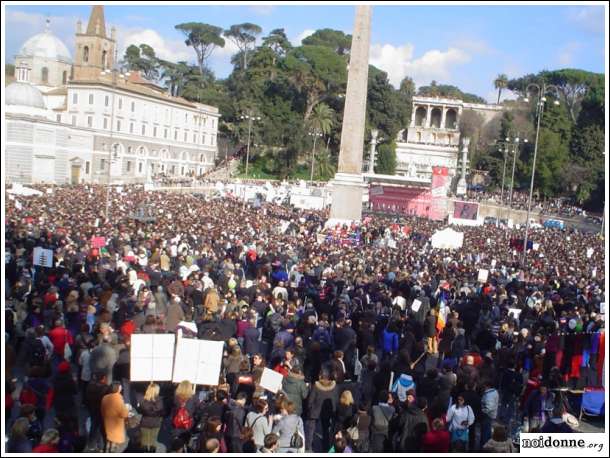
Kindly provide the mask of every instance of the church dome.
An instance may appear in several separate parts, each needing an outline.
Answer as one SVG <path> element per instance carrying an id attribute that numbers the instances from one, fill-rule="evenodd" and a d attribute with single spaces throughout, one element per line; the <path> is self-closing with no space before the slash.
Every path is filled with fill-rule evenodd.
<path id="1" fill-rule="evenodd" d="M 11 105 L 24 106 L 28 107 L 44 109 L 46 108 L 42 93 L 37 88 L 30 84 L 25 82 L 14 82 L 5 88 L 5 105 Z"/>
<path id="2" fill-rule="evenodd" d="M 17 56 L 26 57 L 38 57 L 72 64 L 72 59 L 71 54 L 63 42 L 48 30 L 44 32 L 35 35 L 26 41 L 21 48 Z"/>

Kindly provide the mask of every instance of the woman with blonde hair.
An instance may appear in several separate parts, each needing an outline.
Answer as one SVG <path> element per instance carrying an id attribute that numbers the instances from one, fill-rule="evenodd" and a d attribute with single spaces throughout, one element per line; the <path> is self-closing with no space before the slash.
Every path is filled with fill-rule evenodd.
<path id="1" fill-rule="evenodd" d="M 196 406 L 196 402 L 194 386 L 190 381 L 186 380 L 181 382 L 176 388 L 174 404 L 171 417 L 172 418 L 173 436 L 183 438 L 187 443 L 190 438 L 190 431 L 194 425 L 194 413 Z"/>
<path id="2" fill-rule="evenodd" d="M 60 435 L 58 429 L 47 429 L 42 436 L 41 443 L 37 446 L 32 449 L 32 453 L 58 453 L 59 449 Z"/>
<path id="3" fill-rule="evenodd" d="M 9 453 L 25 453 L 32 452 L 33 445 L 31 441 L 27 436 L 30 425 L 28 419 L 24 417 L 19 417 L 14 423 L 11 428 L 8 441 L 6 445 L 6 451 Z"/>
<path id="4" fill-rule="evenodd" d="M 159 385 L 155 383 L 151 383 L 147 388 L 142 402 L 138 406 L 138 410 L 142 415 L 142 419 L 140 424 L 141 432 L 141 444 L 145 451 L 155 453 L 156 449 L 157 439 L 161 424 L 164 411 L 163 402 L 159 395 L 160 391 Z"/>
<path id="5" fill-rule="evenodd" d="M 346 429 L 351 426 L 352 421 L 357 411 L 357 407 L 354 402 L 352 392 L 348 390 L 344 390 L 341 394 L 339 400 L 336 413 L 335 432 Z"/>

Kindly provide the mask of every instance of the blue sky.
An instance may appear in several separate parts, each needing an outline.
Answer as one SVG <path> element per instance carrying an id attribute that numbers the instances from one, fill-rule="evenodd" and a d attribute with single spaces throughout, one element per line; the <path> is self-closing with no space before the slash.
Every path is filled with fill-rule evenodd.
<path id="1" fill-rule="evenodd" d="M 545 69 L 576 68 L 605 73 L 605 7 L 581 5 L 507 5 L 453 6 L 376 5 L 373 10 L 370 62 L 388 73 L 392 83 L 397 85 L 404 76 L 411 76 L 419 87 L 433 80 L 452 85 L 494 101 L 493 79 L 500 73 L 515 77 Z M 176 24 L 189 21 L 199 21 L 227 28 L 233 24 L 250 21 L 263 27 L 263 36 L 276 28 L 283 28 L 295 46 L 305 36 L 320 28 L 331 28 L 351 32 L 354 16 L 354 6 L 308 5 L 195 5 L 149 6 L 139 5 L 105 5 L 106 24 L 117 26 L 120 52 L 130 44 L 146 43 L 154 47 L 161 58 L 194 61 L 194 51 L 184 45 L 184 38 L 173 28 Z M 79 18 L 86 24 L 91 7 L 87 5 L 15 5 L 7 5 L 3 19 L 5 23 L 5 62 L 13 62 L 14 56 L 26 39 L 44 29 L 44 21 L 48 16 L 51 20 L 51 29 L 73 52 L 75 24 Z M 235 49 L 229 45 L 223 49 L 217 49 L 209 62 L 218 77 L 226 77 L 231 69 L 230 58 Z"/>

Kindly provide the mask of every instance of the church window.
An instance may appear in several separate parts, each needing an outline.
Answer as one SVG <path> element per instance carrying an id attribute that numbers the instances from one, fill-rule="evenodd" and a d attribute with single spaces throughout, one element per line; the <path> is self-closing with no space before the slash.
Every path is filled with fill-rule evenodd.
<path id="1" fill-rule="evenodd" d="M 122 108 L 122 98 L 119 98 L 118 107 L 120 111 Z"/>
<path id="2" fill-rule="evenodd" d="M 153 137 L 157 137 L 157 126 L 154 126 L 153 129 Z"/>
<path id="3" fill-rule="evenodd" d="M 117 122 L 117 131 L 119 131 L 120 133 L 121 129 L 121 122 L 119 119 Z"/>
<path id="4" fill-rule="evenodd" d="M 89 104 L 92 105 L 93 105 L 94 101 L 94 96 L 93 94 L 89 94 Z"/>
<path id="5" fill-rule="evenodd" d="M 78 102 L 78 95 L 77 93 L 73 93 L 72 103 L 75 104 L 79 103 Z"/>
<path id="6" fill-rule="evenodd" d="M 184 142 L 187 142 L 187 133 L 185 130 L 184 135 Z"/>
<path id="7" fill-rule="evenodd" d="M 168 136 L 168 130 L 167 127 L 164 131 L 164 138 L 166 138 L 167 140 Z"/>
<path id="8" fill-rule="evenodd" d="M 109 97 L 107 94 L 105 97 L 105 106 L 108 107 L 109 105 Z"/>
<path id="9" fill-rule="evenodd" d="M 134 123 L 130 123 L 130 133 L 133 133 L 134 131 Z"/>
<path id="10" fill-rule="evenodd" d="M 89 58 L 89 47 L 87 46 L 85 46 L 83 50 L 83 60 L 86 64 L 88 62 Z"/>
<path id="11" fill-rule="evenodd" d="M 127 161 L 126 168 L 127 166 L 126 171 L 129 172 L 131 171 L 131 161 Z"/>
<path id="12" fill-rule="evenodd" d="M 75 126 L 76 124 L 76 116 L 72 116 L 72 125 Z"/>
<path id="13" fill-rule="evenodd" d="M 131 105 L 131 112 L 135 112 L 135 102 L 132 102 Z"/>
<path id="14" fill-rule="evenodd" d="M 103 128 L 106 129 L 108 128 L 108 118 L 104 118 L 103 123 Z"/>
<path id="15" fill-rule="evenodd" d="M 144 135 L 142 136 L 146 135 L 146 125 L 143 124 L 141 130 L 141 135 Z"/>
<path id="16" fill-rule="evenodd" d="M 93 121 L 93 117 L 88 115 L 87 120 L 88 127 L 92 127 Z"/>
<path id="17" fill-rule="evenodd" d="M 143 163 L 141 162 L 139 163 L 138 172 L 141 173 L 142 173 L 143 167 Z"/>
<path id="18" fill-rule="evenodd" d="M 67 71 L 64 71 L 62 75 L 62 84 L 66 84 L 67 82 Z"/>
<path id="19" fill-rule="evenodd" d="M 85 173 L 88 174 L 90 173 L 90 162 L 88 161 L 86 161 L 85 166 Z"/>
<path id="20" fill-rule="evenodd" d="M 59 124 L 61 121 L 61 116 L 59 113 L 56 117 L 56 120 Z"/>
<path id="21" fill-rule="evenodd" d="M 107 51 L 104 50 L 102 53 L 102 67 L 104 70 L 107 66 Z"/>

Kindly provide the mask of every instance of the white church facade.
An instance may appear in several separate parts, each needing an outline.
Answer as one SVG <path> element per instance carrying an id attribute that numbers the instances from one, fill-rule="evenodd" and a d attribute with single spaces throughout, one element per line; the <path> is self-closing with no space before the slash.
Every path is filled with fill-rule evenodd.
<path id="1" fill-rule="evenodd" d="M 219 112 L 217 108 L 168 95 L 164 89 L 142 78 L 137 72 L 122 74 L 112 69 L 114 65 L 116 41 L 114 28 L 109 38 L 106 34 L 103 7 L 94 5 L 86 32 L 82 32 L 80 22 L 77 27 L 74 61 L 64 44 L 48 30 L 31 38 L 22 47 L 15 59 L 16 81 L 5 87 L 5 175 L 7 182 L 30 183 L 142 183 L 157 173 L 176 177 L 201 174 L 213 167 L 216 155 Z"/>

